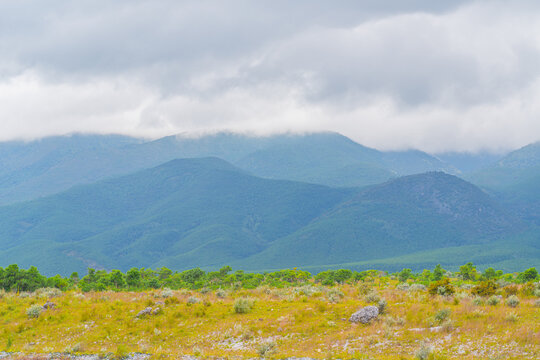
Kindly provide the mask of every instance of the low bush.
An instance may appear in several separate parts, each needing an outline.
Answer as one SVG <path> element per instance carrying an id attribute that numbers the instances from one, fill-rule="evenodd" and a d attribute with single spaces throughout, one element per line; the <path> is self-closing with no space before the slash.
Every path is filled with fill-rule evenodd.
<path id="1" fill-rule="evenodd" d="M 517 295 L 519 289 L 517 285 L 508 285 L 503 288 L 503 294 L 505 297 L 509 297 L 513 295 Z"/>
<path id="2" fill-rule="evenodd" d="M 478 296 L 473 299 L 473 304 L 476 306 L 480 306 L 484 305 L 484 301 L 482 297 Z"/>
<path id="3" fill-rule="evenodd" d="M 261 358 L 265 358 L 265 357 L 274 355 L 277 351 L 277 346 L 275 342 L 273 341 L 268 341 L 261 344 L 258 349 L 258 354 Z"/>
<path id="4" fill-rule="evenodd" d="M 513 322 L 517 322 L 519 318 L 517 314 L 514 312 L 510 312 L 505 318 L 506 321 Z"/>
<path id="5" fill-rule="evenodd" d="M 252 299 L 248 298 L 239 298 L 237 299 L 236 299 L 233 306 L 235 314 L 236 313 L 241 314 L 250 312 L 253 308 L 254 302 Z"/>
<path id="6" fill-rule="evenodd" d="M 449 319 L 449 318 L 451 314 L 451 310 L 449 309 L 443 309 L 439 311 L 434 315 L 434 320 L 439 324 L 443 323 L 445 320 Z"/>
<path id="7" fill-rule="evenodd" d="M 328 300 L 332 303 L 337 303 L 344 297 L 344 293 L 338 289 L 335 289 L 333 288 L 328 291 L 327 296 Z"/>
<path id="8" fill-rule="evenodd" d="M 384 298 L 380 300 L 379 301 L 377 305 L 379 310 L 379 314 L 384 314 L 386 311 L 387 306 L 387 302 Z"/>
<path id="9" fill-rule="evenodd" d="M 418 291 L 425 291 L 427 289 L 425 285 L 416 283 L 409 285 L 409 291 L 413 292 Z"/>
<path id="10" fill-rule="evenodd" d="M 410 287 L 409 284 L 405 283 L 399 283 L 396 287 L 397 290 L 408 291 Z"/>
<path id="11" fill-rule="evenodd" d="M 431 283 L 428 289 L 429 294 L 434 295 L 439 295 L 446 296 L 451 295 L 455 293 L 455 289 L 448 278 L 444 278 L 440 280 L 432 283 Z"/>
<path id="12" fill-rule="evenodd" d="M 217 291 L 216 289 L 216 296 L 219 298 L 225 298 L 227 295 L 227 291 L 226 291 L 222 289 L 218 289 Z"/>
<path id="13" fill-rule="evenodd" d="M 516 307 L 518 306 L 520 302 L 518 297 L 514 295 L 512 295 L 508 297 L 505 303 L 507 306 L 512 307 Z"/>
<path id="14" fill-rule="evenodd" d="M 174 292 L 170 289 L 169 288 L 165 288 L 161 291 L 160 296 L 160 297 L 165 298 L 170 298 L 170 297 L 174 296 Z"/>
<path id="15" fill-rule="evenodd" d="M 367 303 L 377 303 L 381 300 L 379 295 L 375 291 L 371 291 L 364 298 Z"/>
<path id="16" fill-rule="evenodd" d="M 432 348 L 426 345 L 427 344 L 422 344 L 422 345 L 415 355 L 415 358 L 419 360 L 427 360 L 431 358 L 432 356 Z"/>
<path id="17" fill-rule="evenodd" d="M 43 307 L 39 305 L 35 304 L 34 304 L 27 309 L 26 313 L 29 318 L 38 318 L 43 310 Z"/>
<path id="18" fill-rule="evenodd" d="M 39 298 L 47 298 L 58 297 L 62 295 L 63 293 L 60 289 L 56 288 L 52 288 L 48 287 L 50 288 L 41 288 L 37 289 L 34 293 L 35 296 Z"/>
<path id="19" fill-rule="evenodd" d="M 372 291 L 371 287 L 368 284 L 362 283 L 358 286 L 358 290 L 359 296 L 364 296 L 366 295 Z"/>
<path id="20" fill-rule="evenodd" d="M 473 295 L 480 296 L 489 296 L 494 295 L 497 289 L 498 288 L 496 283 L 491 280 L 487 280 L 489 281 L 484 281 L 472 288 L 471 292 Z"/>
<path id="21" fill-rule="evenodd" d="M 491 306 L 495 306 L 499 304 L 500 302 L 500 298 L 498 296 L 492 295 L 494 296 L 489 297 L 487 301 L 487 304 Z"/>

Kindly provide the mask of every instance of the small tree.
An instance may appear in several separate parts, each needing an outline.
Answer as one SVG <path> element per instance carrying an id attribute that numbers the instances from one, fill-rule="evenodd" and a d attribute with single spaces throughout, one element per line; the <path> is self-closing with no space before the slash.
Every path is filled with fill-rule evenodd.
<path id="1" fill-rule="evenodd" d="M 462 266 L 460 266 L 460 274 L 463 280 L 475 280 L 477 275 L 477 271 L 475 266 L 474 266 L 472 262 L 468 262 L 468 263 Z"/>
<path id="2" fill-rule="evenodd" d="M 532 281 L 536 280 L 538 276 L 538 270 L 537 272 L 536 268 L 533 267 L 526 270 L 518 275 L 518 280 L 521 282 L 525 282 Z"/>
<path id="3" fill-rule="evenodd" d="M 412 270 L 408 268 L 404 268 L 398 275 L 398 278 L 400 282 L 405 282 L 410 278 L 412 274 Z"/>
<path id="4" fill-rule="evenodd" d="M 125 282 L 123 273 L 119 270 L 112 270 L 109 276 L 109 280 L 111 285 L 116 289 L 120 289 L 124 287 L 125 286 Z"/>
<path id="5" fill-rule="evenodd" d="M 434 269 L 432 274 L 432 278 L 431 280 L 435 281 L 439 281 L 442 279 L 445 272 L 442 268 L 440 264 L 438 264 Z"/>
<path id="6" fill-rule="evenodd" d="M 141 274 L 138 268 L 132 268 L 126 272 L 126 281 L 127 285 L 131 288 L 136 288 L 140 287 L 141 283 Z"/>
<path id="7" fill-rule="evenodd" d="M 483 277 L 488 280 L 493 279 L 495 279 L 497 276 L 497 274 L 495 270 L 491 267 L 490 267 L 486 269 L 483 274 Z"/>

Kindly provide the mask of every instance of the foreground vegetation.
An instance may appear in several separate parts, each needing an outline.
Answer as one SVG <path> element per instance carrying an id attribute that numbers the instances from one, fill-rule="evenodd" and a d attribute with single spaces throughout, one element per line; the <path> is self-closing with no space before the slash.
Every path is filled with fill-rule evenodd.
<path id="1" fill-rule="evenodd" d="M 290 357 L 380 359 L 530 359 L 540 358 L 540 285 L 536 268 L 516 274 L 504 274 L 491 269 L 480 272 L 470 263 L 461 267 L 459 272 L 451 273 L 439 267 L 416 274 L 408 269 L 392 274 L 376 271 L 354 272 L 346 270 L 327 271 L 316 275 L 294 269 L 266 274 L 248 274 L 238 271 L 233 273 L 229 267 L 209 273 L 196 269 L 178 273 L 163 268 L 157 271 L 133 269 L 125 273 L 90 270 L 81 280 L 74 274 L 69 277 L 42 277 L 36 269 L 23 270 L 10 266 L 0 272 L 1 286 L 8 289 L 0 292 L 0 350 L 24 354 L 56 353 L 75 354 L 89 353 L 118 358 L 137 352 L 150 354 L 157 358 L 176 358 L 182 356 L 245 358 L 255 357 L 278 358 Z M 366 305 L 376 305 L 381 314 L 369 324 L 349 323 L 349 316 Z M 44 284 L 54 287 L 29 289 Z"/>

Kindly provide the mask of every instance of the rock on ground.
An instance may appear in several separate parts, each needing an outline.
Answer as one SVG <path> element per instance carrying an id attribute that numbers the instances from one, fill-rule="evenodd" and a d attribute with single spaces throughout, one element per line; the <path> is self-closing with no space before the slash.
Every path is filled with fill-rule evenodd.
<path id="1" fill-rule="evenodd" d="M 153 310 L 152 307 L 147 307 L 139 312 L 136 316 L 137 317 L 142 317 L 147 315 L 151 315 Z"/>
<path id="2" fill-rule="evenodd" d="M 367 306 L 363 308 L 352 314 L 349 320 L 349 322 L 366 324 L 370 322 L 374 319 L 379 315 L 379 310 L 377 306 Z"/>
<path id="3" fill-rule="evenodd" d="M 56 304 L 48 301 L 43 305 L 43 309 L 52 309 L 56 308 Z"/>

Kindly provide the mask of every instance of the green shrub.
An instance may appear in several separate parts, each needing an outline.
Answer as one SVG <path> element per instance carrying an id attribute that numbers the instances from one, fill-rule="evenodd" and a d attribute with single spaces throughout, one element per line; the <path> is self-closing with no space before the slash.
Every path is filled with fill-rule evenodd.
<path id="1" fill-rule="evenodd" d="M 209 293 L 210 291 L 210 289 L 206 287 L 204 287 L 200 289 L 200 293 L 204 295 L 205 294 Z"/>
<path id="2" fill-rule="evenodd" d="M 455 289 L 448 278 L 444 278 L 440 280 L 435 282 L 434 282 L 429 286 L 428 291 L 431 295 L 440 295 L 444 296 L 451 295 L 455 293 Z"/>
<path id="3" fill-rule="evenodd" d="M 344 293 L 342 292 L 338 289 L 333 288 L 328 291 L 327 296 L 328 300 L 332 303 L 337 303 L 344 297 Z"/>
<path id="4" fill-rule="evenodd" d="M 52 288 L 48 287 L 50 288 L 41 288 L 37 289 L 34 293 L 35 296 L 39 298 L 47 298 L 58 297 L 62 295 L 63 294 L 61 290 L 57 288 Z"/>
<path id="5" fill-rule="evenodd" d="M 519 318 L 517 314 L 514 312 L 510 312 L 505 318 L 506 321 L 513 322 L 513 323 L 517 322 Z"/>
<path id="6" fill-rule="evenodd" d="M 27 309 L 26 313 L 29 318 L 38 318 L 43 310 L 43 307 L 37 304 L 34 304 Z"/>
<path id="7" fill-rule="evenodd" d="M 415 283 L 410 285 L 408 290 L 412 292 L 417 291 L 424 291 L 426 290 L 426 286 L 422 284 Z"/>
<path id="8" fill-rule="evenodd" d="M 261 358 L 268 356 L 274 355 L 277 351 L 277 346 L 275 342 L 273 341 L 268 341 L 261 344 L 258 349 L 258 353 Z"/>
<path id="9" fill-rule="evenodd" d="M 432 351 L 431 347 L 427 346 L 426 344 L 422 344 L 422 345 L 415 355 L 415 358 L 419 360 L 427 360 L 431 358 L 432 356 Z"/>
<path id="10" fill-rule="evenodd" d="M 180 300 L 178 298 L 174 297 L 170 297 L 166 299 L 165 299 L 164 303 L 167 305 L 179 304 L 180 302 Z"/>
<path id="11" fill-rule="evenodd" d="M 508 297 L 513 295 L 517 295 L 519 288 L 518 289 L 517 285 L 508 285 L 503 288 L 503 293 L 505 297 Z"/>
<path id="12" fill-rule="evenodd" d="M 484 305 L 484 301 L 482 297 L 481 297 L 478 296 L 473 299 L 473 304 L 476 306 L 480 306 Z"/>
<path id="13" fill-rule="evenodd" d="M 409 284 L 405 283 L 399 283 L 396 287 L 397 290 L 406 291 L 408 291 L 410 287 Z"/>
<path id="14" fill-rule="evenodd" d="M 359 296 L 364 296 L 371 292 L 372 291 L 370 286 L 367 284 L 361 283 L 358 287 Z"/>
<path id="15" fill-rule="evenodd" d="M 514 295 L 512 295 L 508 297 L 505 303 L 507 306 L 512 307 L 516 307 L 518 306 L 520 302 L 518 297 Z"/>
<path id="16" fill-rule="evenodd" d="M 497 289 L 497 285 L 494 281 L 490 280 L 486 281 L 484 281 L 479 284 L 473 288 L 471 292 L 473 295 L 482 296 L 489 296 L 494 295 Z"/>
<path id="17" fill-rule="evenodd" d="M 365 301 L 369 303 L 377 303 L 381 300 L 379 295 L 374 291 L 370 291 L 365 297 Z"/>
<path id="18" fill-rule="evenodd" d="M 490 297 L 489 297 L 487 301 L 487 304 L 491 306 L 495 306 L 499 304 L 500 302 L 500 298 L 494 295 Z"/>
<path id="19" fill-rule="evenodd" d="M 188 304 L 195 304 L 200 303 L 200 299 L 199 299 L 196 297 L 192 296 L 188 298 L 187 303 Z"/>
<path id="20" fill-rule="evenodd" d="M 251 311 L 255 302 L 252 299 L 248 298 L 239 298 L 235 300 L 233 308 L 235 313 L 247 313 Z"/>
<path id="21" fill-rule="evenodd" d="M 308 296 L 308 297 L 320 295 L 322 291 L 324 288 L 314 286 L 310 285 L 304 285 L 304 286 L 294 289 L 297 294 Z"/>
<path id="22" fill-rule="evenodd" d="M 377 304 L 379 310 L 379 314 L 384 314 L 386 311 L 387 306 L 387 302 L 384 298 L 380 300 L 379 299 L 378 306 Z"/>
<path id="23" fill-rule="evenodd" d="M 226 291 L 222 289 L 218 289 L 217 291 L 216 289 L 216 296 L 219 298 L 225 298 L 227 295 L 227 291 Z"/>
<path id="24" fill-rule="evenodd" d="M 454 322 L 451 320 L 449 319 L 445 321 L 441 324 L 443 331 L 447 332 L 451 332 L 454 328 Z"/>
<path id="25" fill-rule="evenodd" d="M 165 288 L 161 291 L 160 296 L 160 297 L 165 298 L 169 298 L 173 296 L 174 296 L 174 292 L 169 288 Z"/>
<path id="26" fill-rule="evenodd" d="M 443 322 L 449 318 L 451 314 L 451 310 L 449 309 L 443 309 L 439 311 L 434 315 L 434 320 L 439 324 L 443 323 Z"/>

